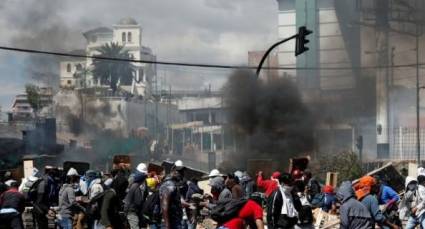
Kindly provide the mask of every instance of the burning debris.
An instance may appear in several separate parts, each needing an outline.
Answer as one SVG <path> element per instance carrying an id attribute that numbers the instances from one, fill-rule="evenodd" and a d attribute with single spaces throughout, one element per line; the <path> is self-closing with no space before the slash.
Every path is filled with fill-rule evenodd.
<path id="1" fill-rule="evenodd" d="M 307 108 L 303 105 L 301 98 L 296 86 L 290 79 L 280 78 L 270 82 L 265 82 L 258 80 L 256 76 L 251 72 L 247 71 L 237 71 L 231 76 L 224 89 L 225 93 L 225 102 L 229 112 L 229 121 L 238 140 L 238 150 L 232 157 L 238 158 L 238 160 L 241 164 L 249 159 L 267 158 L 278 162 L 282 165 L 287 164 L 288 159 L 296 155 L 308 153 L 313 150 L 314 144 L 314 139 L 313 135 L 314 127 L 314 120 Z"/>

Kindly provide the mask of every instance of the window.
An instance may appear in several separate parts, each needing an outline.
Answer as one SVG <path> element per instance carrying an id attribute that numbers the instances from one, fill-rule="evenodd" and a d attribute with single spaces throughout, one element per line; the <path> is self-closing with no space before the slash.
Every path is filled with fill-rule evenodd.
<path id="1" fill-rule="evenodd" d="M 77 64 L 76 66 L 76 70 L 79 71 L 83 70 L 82 69 L 82 65 L 81 64 Z"/>
<path id="2" fill-rule="evenodd" d="M 67 72 L 71 72 L 71 64 L 68 63 L 67 66 Z"/>
<path id="3" fill-rule="evenodd" d="M 130 32 L 128 32 L 127 36 L 128 42 L 132 42 L 132 33 Z"/>
<path id="4" fill-rule="evenodd" d="M 126 42 L 126 34 L 124 31 L 122 34 L 122 42 Z"/>
<path id="5" fill-rule="evenodd" d="M 71 80 L 67 80 L 67 84 L 70 85 L 71 85 Z"/>

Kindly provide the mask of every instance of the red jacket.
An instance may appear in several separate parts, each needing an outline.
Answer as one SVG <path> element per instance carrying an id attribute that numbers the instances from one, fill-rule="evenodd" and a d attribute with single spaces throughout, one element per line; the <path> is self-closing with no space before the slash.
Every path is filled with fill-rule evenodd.
<path id="1" fill-rule="evenodd" d="M 262 176 L 257 176 L 257 186 L 265 191 L 265 196 L 268 197 L 276 190 L 277 190 L 278 186 L 278 182 L 273 180 L 264 180 Z"/>

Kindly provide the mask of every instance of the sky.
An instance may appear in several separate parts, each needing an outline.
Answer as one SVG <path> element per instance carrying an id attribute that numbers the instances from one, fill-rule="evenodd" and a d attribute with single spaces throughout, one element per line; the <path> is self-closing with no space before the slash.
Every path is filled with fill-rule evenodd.
<path id="1" fill-rule="evenodd" d="M 121 0 L 1 0 L 0 5 L 0 46 L 40 49 L 50 51 L 68 51 L 86 47 L 82 32 L 101 26 L 110 27 L 122 18 L 131 17 L 138 21 L 142 28 L 142 42 L 144 46 L 150 47 L 157 56 L 158 60 L 167 61 L 222 64 L 247 65 L 247 51 L 258 50 L 266 50 L 277 38 L 277 0 Z M 36 57 L 25 54 L 0 51 L 0 106 L 5 110 L 9 110 L 15 94 L 22 92 L 25 84 L 34 82 L 34 76 L 43 73 L 57 73 L 59 66 L 49 66 L 44 57 Z M 224 70 L 210 69 L 199 69 L 176 67 L 159 67 L 159 80 L 176 88 L 186 88 L 201 89 L 212 83 L 213 89 L 219 89 L 229 72 Z"/>

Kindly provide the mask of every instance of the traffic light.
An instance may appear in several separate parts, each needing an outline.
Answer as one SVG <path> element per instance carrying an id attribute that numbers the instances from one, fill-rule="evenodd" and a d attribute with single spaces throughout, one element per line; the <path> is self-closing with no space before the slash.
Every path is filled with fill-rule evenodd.
<path id="1" fill-rule="evenodd" d="M 309 50 L 309 48 L 305 46 L 310 41 L 305 37 L 313 32 L 309 30 L 304 26 L 300 26 L 302 27 L 299 27 L 298 35 L 296 39 L 296 46 L 295 55 L 297 56 Z"/>

